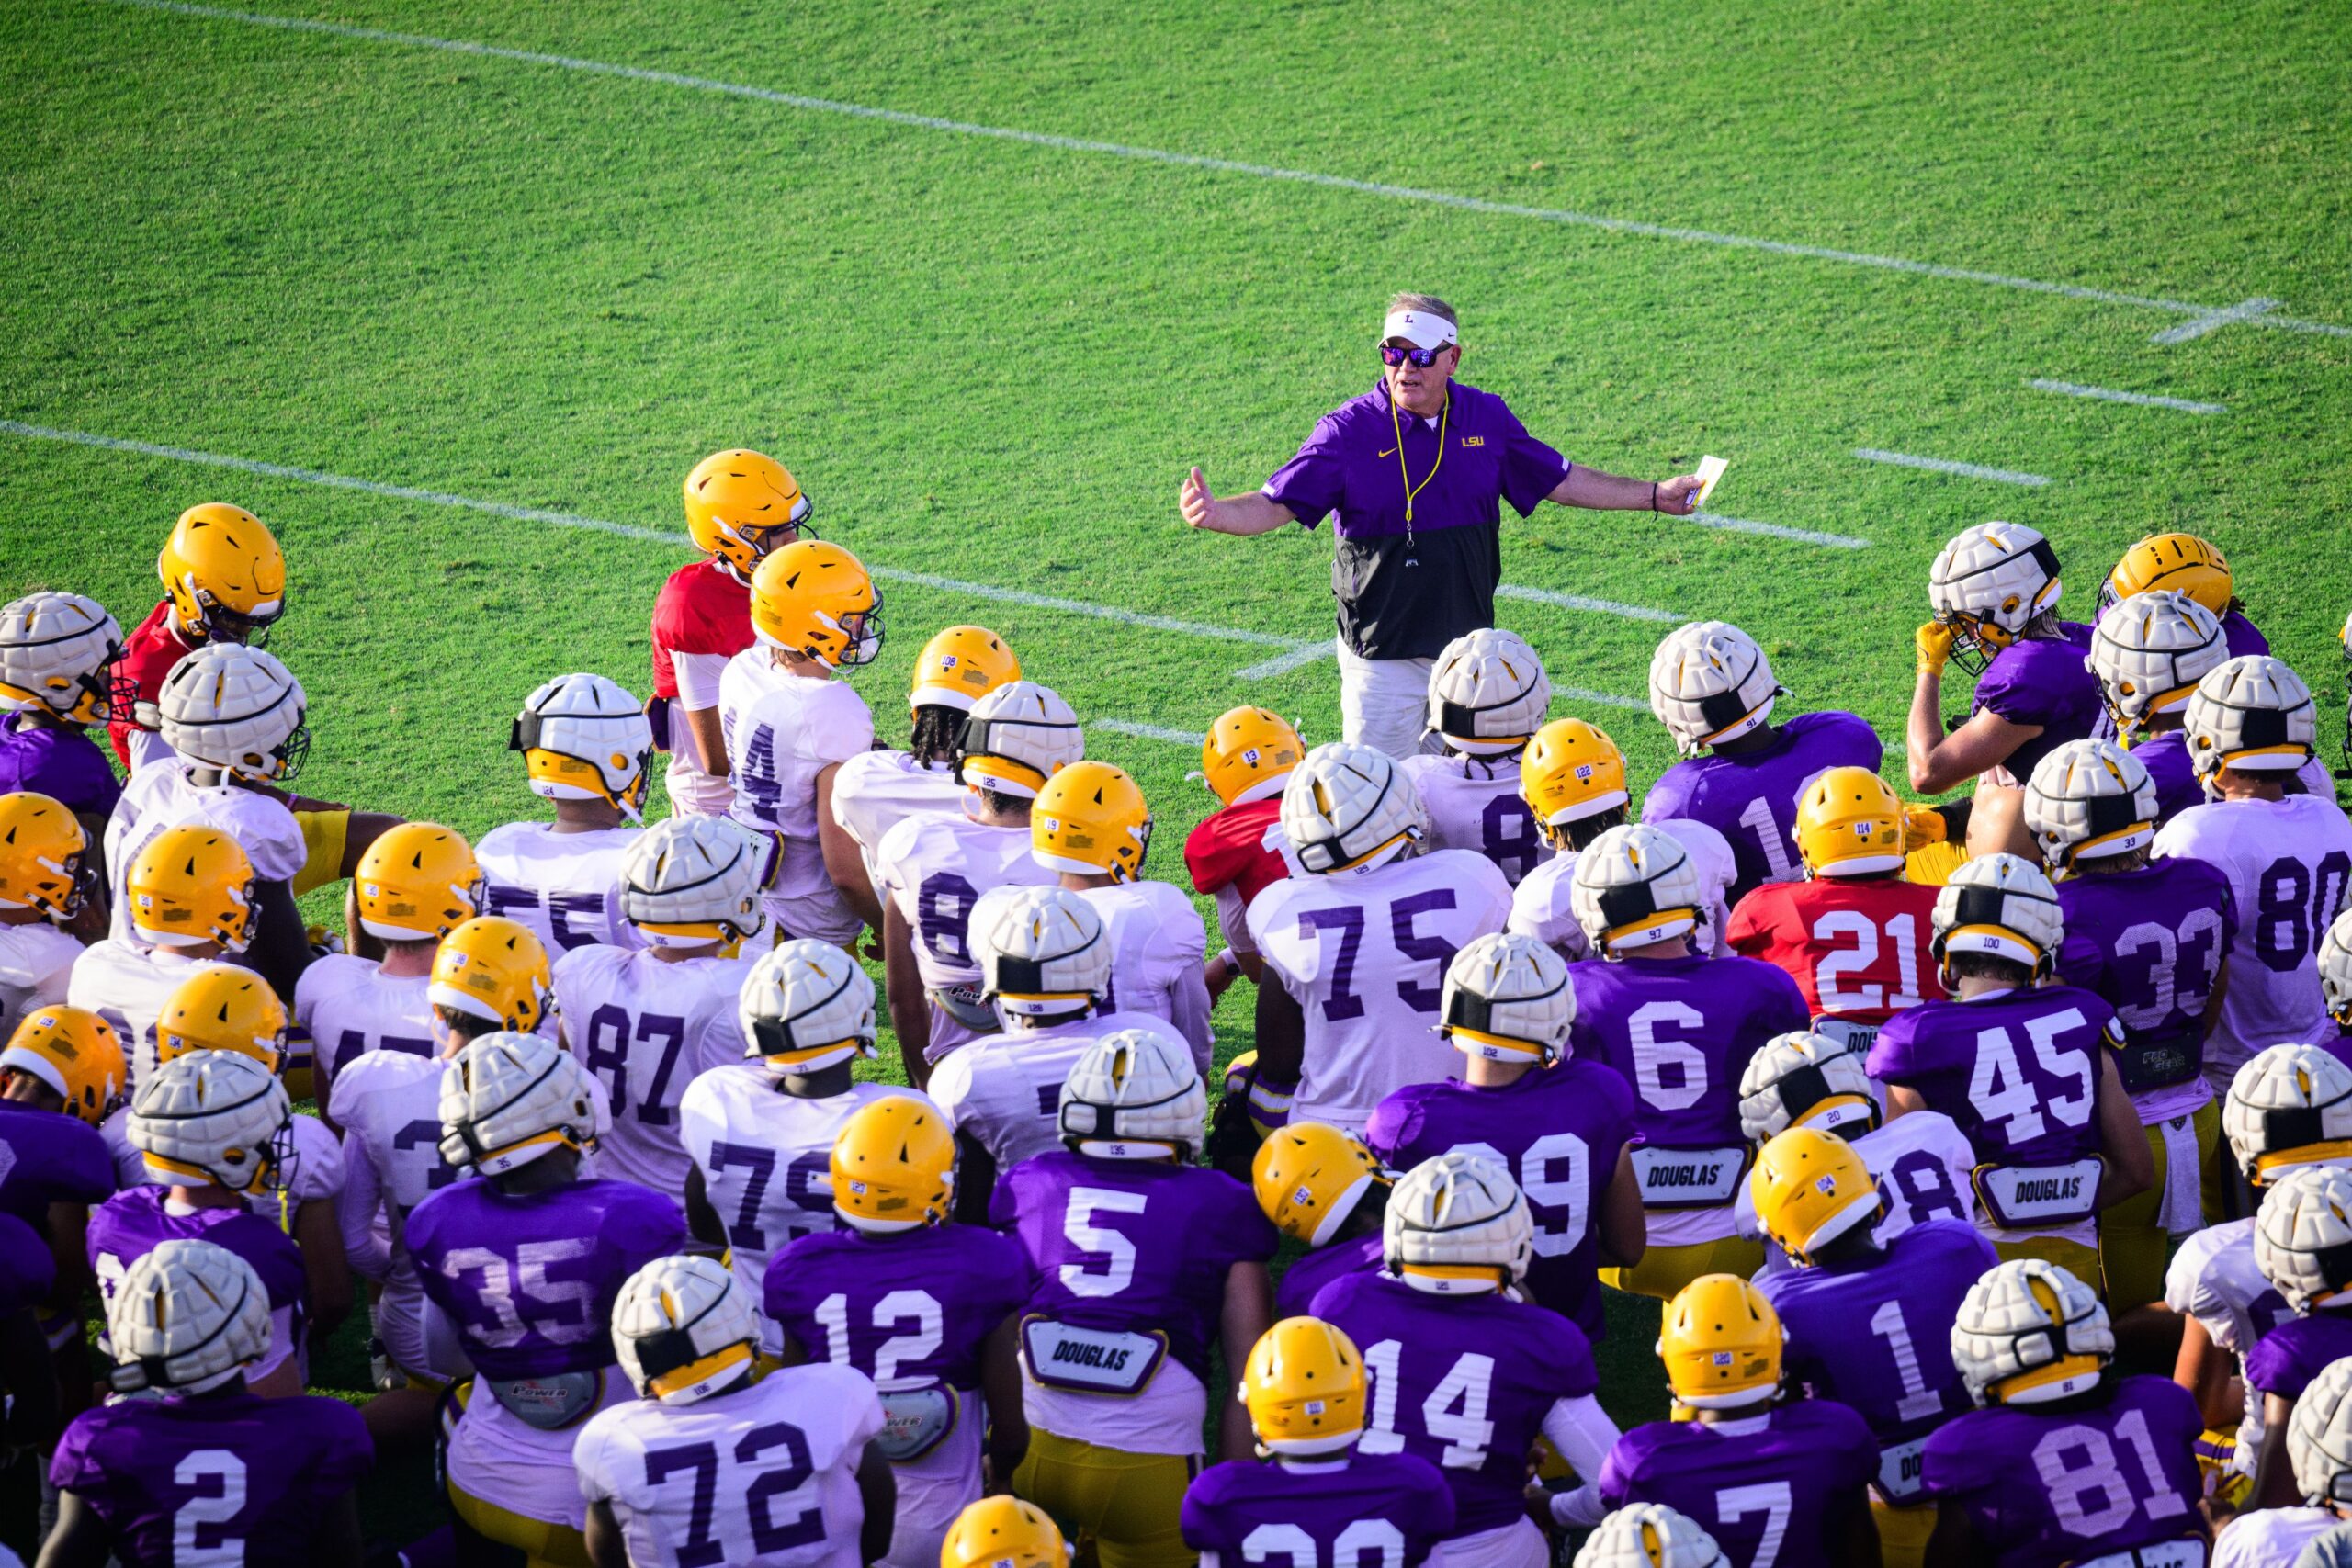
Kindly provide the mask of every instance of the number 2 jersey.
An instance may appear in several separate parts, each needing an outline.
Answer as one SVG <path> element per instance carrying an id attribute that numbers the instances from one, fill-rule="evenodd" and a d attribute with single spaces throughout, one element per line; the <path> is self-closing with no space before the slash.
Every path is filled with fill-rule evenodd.
<path id="1" fill-rule="evenodd" d="M 738 1018 L 738 997 L 750 964 L 718 956 L 666 961 L 651 950 L 628 951 L 598 944 L 560 955 L 552 976 L 562 1032 L 571 1053 L 605 1085 L 613 1122 L 596 1148 L 598 1174 L 639 1183 L 659 1191 L 683 1194 L 690 1165 L 678 1127 L 679 1104 L 687 1088 L 704 1070 L 742 1062 L 746 1050 Z"/>
<path id="2" fill-rule="evenodd" d="M 1469 851 L 1492 862 L 1513 888 L 1553 852 L 1544 843 L 1531 810 L 1520 792 L 1521 758 L 1517 753 L 1491 758 L 1449 753 L 1408 756 L 1400 766 L 1418 791 L 1429 816 L 1430 847 Z"/>
<path id="3" fill-rule="evenodd" d="M 2228 951 L 2229 976 L 2217 1025 L 2206 1042 L 2205 1074 L 2218 1094 L 2224 1093 L 2237 1068 L 2261 1050 L 2279 1042 L 2309 1042 L 2335 1033 L 2321 995 L 2316 965 L 2317 942 L 2338 910 L 2352 877 L 2352 824 L 2330 800 L 2305 794 L 2273 802 L 2252 800 L 2215 802 L 2186 809 L 2158 832 L 2152 852 L 2159 858 L 2188 857 L 2206 861 L 2228 877 L 2237 926 Z"/>
<path id="4" fill-rule="evenodd" d="M 237 1563 L 257 1568 L 304 1568 L 313 1562 L 312 1534 L 326 1508 L 351 1491 L 373 1466 L 375 1447 L 357 1409 L 321 1395 L 265 1399 L 242 1391 L 216 1397 L 116 1399 L 76 1416 L 58 1444 L 48 1471 L 53 1486 L 74 1493 L 114 1533 L 113 1554 L 125 1564 Z"/>
<path id="5" fill-rule="evenodd" d="M 1408 1453 L 1366 1453 L 1360 1450 L 1319 1460 L 1219 1463 L 1201 1473 L 1187 1490 L 1181 1511 L 1183 1543 L 1202 1552 L 1204 1568 L 1248 1568 L 1280 1555 L 1291 1568 L 1354 1568 L 1370 1562 L 1385 1568 L 1414 1568 L 1430 1560 L 1440 1541 L 1455 1533 L 1455 1504 L 1446 1482 L 1430 1463 Z"/>
<path id="6" fill-rule="evenodd" d="M 1501 872 L 1482 857 L 1459 850 L 1439 850 L 1364 871 L 1295 877 L 1268 886 L 1250 905 L 1249 921 L 1253 939 L 1268 967 L 1299 1004 L 1305 1018 L 1304 1068 L 1291 1114 L 1297 1120 L 1326 1122 L 1360 1135 L 1381 1100 L 1408 1085 L 1459 1077 L 1460 1056 L 1434 1032 L 1445 971 L 1459 950 L 1479 935 L 1502 931 L 1510 910 L 1510 892 Z"/>
<path id="7" fill-rule="evenodd" d="M 883 1427 L 882 1410 L 870 1380 L 850 1369 L 820 1364 L 782 1368 L 742 1388 L 679 1407 L 635 1398 L 602 1410 L 582 1428 L 573 1450 L 583 1500 L 610 1502 L 632 1563 L 729 1563 L 743 1568 L 858 1568 L 864 1506 L 854 1476 L 865 1446 Z"/>
<path id="8" fill-rule="evenodd" d="M 1770 746 L 1752 752 L 1715 752 L 1679 761 L 1662 773 L 1642 802 L 1642 820 L 1660 824 L 1667 818 L 1691 818 L 1714 829 L 1732 844 L 1738 868 L 1730 900 L 1734 907 L 1754 888 L 1769 882 L 1795 881 L 1804 874 L 1795 841 L 1795 810 L 1805 787 L 1821 773 L 1839 766 L 1859 766 L 1876 773 L 1883 757 L 1883 745 L 1867 722 L 1849 712 L 1829 711 L 1799 715 L 1780 725 Z"/>
<path id="9" fill-rule="evenodd" d="M 2206 1559 L 2200 1545 L 2193 1555 L 2153 1556 L 2147 1550 L 2196 1536 L 2202 1485 L 2193 1451 L 2204 1427 L 2193 1396 L 2166 1378 L 2146 1375 L 2120 1379 L 2086 1396 L 2054 1405 L 1999 1405 L 1962 1415 L 1928 1438 L 1924 1456 L 1927 1491 L 1962 1506 L 1994 1568 L 2064 1568 L 2072 1564 L 2145 1564 L 2154 1568 L 2200 1568 Z"/>
<path id="10" fill-rule="evenodd" d="M 1844 1545 L 1855 1509 L 1868 1507 L 1865 1488 L 1879 1470 L 1879 1447 L 1863 1417 L 1844 1404 L 1817 1400 L 1782 1404 L 1758 1415 L 1717 1422 L 1658 1422 L 1636 1427 L 1624 1435 L 1608 1456 L 1598 1486 L 1611 1510 L 1638 1503 L 1663 1503 L 1684 1514 L 1712 1535 L 1734 1568 L 1788 1568 L 1845 1561 Z"/>

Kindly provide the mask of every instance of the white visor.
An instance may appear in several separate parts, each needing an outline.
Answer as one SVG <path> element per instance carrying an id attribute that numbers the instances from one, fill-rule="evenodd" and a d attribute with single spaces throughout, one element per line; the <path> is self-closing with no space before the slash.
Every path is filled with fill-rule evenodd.
<path id="1" fill-rule="evenodd" d="M 1399 310 L 1388 313 L 1384 323 L 1383 343 L 1400 338 L 1422 349 L 1434 349 L 1457 343 L 1456 324 L 1430 312 L 1411 310 Z"/>

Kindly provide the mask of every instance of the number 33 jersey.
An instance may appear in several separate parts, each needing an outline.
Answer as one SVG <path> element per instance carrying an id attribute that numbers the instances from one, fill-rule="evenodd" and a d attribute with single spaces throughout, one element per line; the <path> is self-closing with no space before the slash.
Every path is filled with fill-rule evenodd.
<path id="1" fill-rule="evenodd" d="M 816 1364 L 781 1368 L 751 1386 L 681 1407 L 632 1399 L 599 1412 L 582 1430 L 573 1451 L 585 1500 L 610 1502 L 626 1540 L 629 1562 L 640 1563 L 729 1563 L 752 1568 L 856 1568 L 864 1511 L 854 1475 L 865 1444 L 883 1430 L 882 1408 L 872 1382 L 849 1368 Z"/>

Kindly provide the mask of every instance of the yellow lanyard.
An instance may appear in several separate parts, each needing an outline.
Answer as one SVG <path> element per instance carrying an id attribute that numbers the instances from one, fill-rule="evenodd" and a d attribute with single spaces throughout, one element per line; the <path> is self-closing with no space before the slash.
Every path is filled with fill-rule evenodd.
<path id="1" fill-rule="evenodd" d="M 1399 460 L 1400 480 L 1406 487 L 1405 520 L 1408 525 L 1408 546 L 1412 538 L 1413 502 L 1419 491 L 1431 480 L 1442 465 L 1450 417 L 1450 391 L 1441 417 L 1440 451 L 1430 469 L 1419 485 L 1412 484 L 1402 449 L 1401 423 L 1395 399 L 1391 396 L 1392 431 L 1396 442 L 1396 451 Z"/>

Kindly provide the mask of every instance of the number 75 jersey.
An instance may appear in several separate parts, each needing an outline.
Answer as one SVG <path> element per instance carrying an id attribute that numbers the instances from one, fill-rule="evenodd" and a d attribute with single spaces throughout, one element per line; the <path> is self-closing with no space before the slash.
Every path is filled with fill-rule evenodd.
<path id="1" fill-rule="evenodd" d="M 1305 1013 L 1305 1062 L 1292 1116 L 1332 1124 L 1361 1135 L 1380 1100 L 1405 1086 L 1460 1077 L 1459 1055 L 1435 1032 L 1444 973 L 1457 951 L 1480 935 L 1502 931 L 1510 910 L 1511 890 L 1495 863 L 1464 850 L 1440 850 L 1359 873 L 1300 876 L 1268 886 L 1249 907 L 1250 931 L 1263 958 Z"/>

